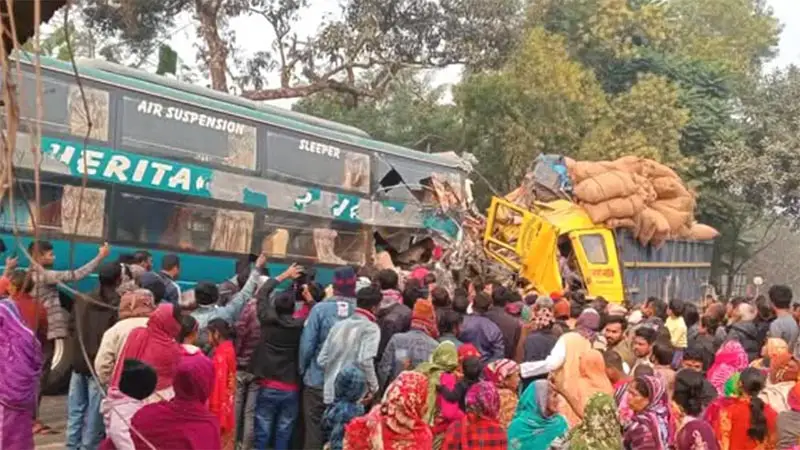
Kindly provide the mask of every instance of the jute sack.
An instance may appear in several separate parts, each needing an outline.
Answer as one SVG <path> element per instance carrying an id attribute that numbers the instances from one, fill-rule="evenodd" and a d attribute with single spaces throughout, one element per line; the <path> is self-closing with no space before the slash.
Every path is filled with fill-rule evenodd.
<path id="1" fill-rule="evenodd" d="M 656 201 L 650 205 L 650 207 L 661 214 L 668 224 L 669 229 L 667 232 L 672 231 L 676 232 L 684 225 L 691 223 L 692 217 L 691 211 L 683 211 L 672 208 L 664 204 L 660 201 Z"/>
<path id="2" fill-rule="evenodd" d="M 669 224 L 664 216 L 659 212 L 651 208 L 644 208 L 638 216 L 638 218 L 640 225 L 637 237 L 642 245 L 646 245 L 657 235 L 667 235 L 670 231 Z"/>
<path id="3" fill-rule="evenodd" d="M 617 170 L 621 170 L 633 174 L 649 177 L 651 170 L 651 165 L 647 164 L 645 159 L 635 156 L 625 156 L 613 161 L 613 165 Z"/>
<path id="4" fill-rule="evenodd" d="M 576 185 L 589 178 L 615 169 L 612 163 L 606 162 L 577 161 L 569 172 L 574 184 Z"/>
<path id="5" fill-rule="evenodd" d="M 646 204 L 652 203 L 654 201 L 658 198 L 658 196 L 650 180 L 644 176 L 636 174 L 632 174 L 632 178 L 637 187 L 637 193 L 644 199 Z"/>
<path id="6" fill-rule="evenodd" d="M 646 169 L 650 172 L 648 176 L 652 178 L 667 177 L 675 178 L 680 180 L 680 178 L 676 172 L 670 168 L 662 164 L 655 161 L 650 160 L 646 160 L 645 164 L 649 167 Z"/>
<path id="7" fill-rule="evenodd" d="M 637 228 L 637 224 L 635 220 L 631 218 L 625 218 L 621 219 L 614 218 L 606 220 L 605 224 L 608 228 L 615 229 L 621 228 L 634 230 Z"/>
<path id="8" fill-rule="evenodd" d="M 681 196 L 670 199 L 665 199 L 659 198 L 657 202 L 661 205 L 667 206 L 676 210 L 680 211 L 684 211 L 688 212 L 693 213 L 695 204 L 694 198 L 690 194 L 685 196 Z"/>
<path id="9" fill-rule="evenodd" d="M 616 170 L 602 173 L 584 180 L 575 187 L 574 194 L 576 198 L 580 201 L 593 204 L 598 204 L 611 199 L 621 197 L 626 197 L 636 193 L 638 188 L 630 173 Z"/>
<path id="10" fill-rule="evenodd" d="M 658 196 L 658 199 L 671 199 L 683 196 L 692 196 L 679 179 L 670 177 L 659 177 L 652 179 L 652 184 L 655 191 Z"/>
<path id="11" fill-rule="evenodd" d="M 690 229 L 690 238 L 697 240 L 710 240 L 714 239 L 719 236 L 719 232 L 714 228 L 710 226 L 703 224 L 697 223 L 693 223 Z"/>
<path id="12" fill-rule="evenodd" d="M 639 195 L 632 195 L 628 197 L 616 198 L 597 204 L 582 203 L 582 205 L 593 222 L 597 224 L 605 223 L 609 219 L 615 218 L 619 219 L 632 218 L 644 209 L 644 201 Z"/>

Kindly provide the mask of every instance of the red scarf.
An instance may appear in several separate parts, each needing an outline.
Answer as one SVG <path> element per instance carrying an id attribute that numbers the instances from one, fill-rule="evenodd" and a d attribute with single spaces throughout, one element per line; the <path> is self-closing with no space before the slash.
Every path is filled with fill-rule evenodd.
<path id="1" fill-rule="evenodd" d="M 111 383 L 111 387 L 118 387 L 125 359 L 137 359 L 153 367 L 158 376 L 156 390 L 161 390 L 172 386 L 178 363 L 182 354 L 182 348 L 176 341 L 180 328 L 180 324 L 173 316 L 173 306 L 169 304 L 164 304 L 159 306 L 149 319 L 145 328 L 137 328 L 130 333 L 125 342 L 116 363 Z"/>
<path id="2" fill-rule="evenodd" d="M 215 380 L 209 401 L 209 409 L 219 420 L 221 430 L 223 434 L 233 430 L 235 426 L 235 407 L 234 409 L 236 386 L 236 359 L 235 352 L 232 341 L 228 340 L 219 344 L 214 351 L 213 358 L 213 363 L 215 376 Z"/>

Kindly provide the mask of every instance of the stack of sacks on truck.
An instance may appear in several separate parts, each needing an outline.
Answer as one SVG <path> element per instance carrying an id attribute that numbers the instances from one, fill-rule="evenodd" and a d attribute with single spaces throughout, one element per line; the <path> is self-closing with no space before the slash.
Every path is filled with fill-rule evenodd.
<path id="1" fill-rule="evenodd" d="M 678 175 L 671 168 L 652 160 L 629 156 L 613 161 L 576 161 L 566 158 L 565 162 L 574 185 L 574 198 L 585 210 L 594 223 L 604 224 L 610 228 L 626 228 L 631 230 L 642 245 L 660 246 L 668 238 L 707 240 L 715 238 L 719 233 L 711 227 L 695 222 L 694 213 L 696 202 L 695 194 L 687 188 Z"/>

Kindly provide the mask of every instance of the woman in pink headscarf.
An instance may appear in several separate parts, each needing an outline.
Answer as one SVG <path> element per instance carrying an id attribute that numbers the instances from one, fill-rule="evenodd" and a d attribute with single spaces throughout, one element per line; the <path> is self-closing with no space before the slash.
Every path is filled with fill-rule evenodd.
<path id="1" fill-rule="evenodd" d="M 720 396 L 725 395 L 725 384 L 734 374 L 743 370 L 749 366 L 749 360 L 747 354 L 741 344 L 737 341 L 729 340 L 722 345 L 716 353 L 714 361 L 707 373 L 707 378 L 717 391 Z"/>
<path id="2" fill-rule="evenodd" d="M 179 320 L 179 312 L 172 304 L 162 304 L 153 312 L 148 321 L 146 327 L 134 329 L 128 336 L 117 360 L 110 387 L 118 387 L 124 360 L 129 359 L 136 359 L 150 366 L 156 371 L 158 379 L 155 392 L 144 403 L 168 400 L 173 397 L 173 381 L 182 352 L 182 347 L 176 340 L 181 328 Z"/>
<path id="3" fill-rule="evenodd" d="M 136 413 L 131 422 L 132 428 L 138 431 L 130 433 L 137 450 L 151 450 L 150 444 L 159 449 L 188 450 L 221 449 L 221 443 L 219 422 L 215 415 L 210 412 L 206 405 L 214 383 L 214 369 L 212 361 L 203 354 L 199 353 L 194 355 L 184 356 L 178 365 L 174 378 L 174 399 L 145 406 Z"/>

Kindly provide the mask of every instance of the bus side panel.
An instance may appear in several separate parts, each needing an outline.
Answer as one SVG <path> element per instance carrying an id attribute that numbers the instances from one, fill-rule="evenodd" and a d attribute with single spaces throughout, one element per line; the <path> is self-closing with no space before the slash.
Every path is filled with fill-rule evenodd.
<path id="1" fill-rule="evenodd" d="M 182 290 L 191 289 L 198 281 L 208 281 L 219 283 L 235 275 L 237 258 L 233 257 L 175 252 L 153 249 L 146 246 L 136 247 L 113 246 L 111 254 L 105 261 L 113 261 L 123 254 L 130 254 L 142 249 L 149 251 L 153 256 L 154 270 L 159 270 L 161 260 L 165 254 L 174 253 L 179 256 L 181 263 L 181 274 L 178 282 Z M 51 239 L 56 259 L 53 270 L 67 270 L 79 268 L 97 255 L 100 244 L 95 242 L 88 242 L 77 239 L 72 243 L 67 239 Z M 33 239 L 29 237 L 20 237 L 18 242 L 12 233 L 0 233 L 0 237 L 7 248 L 3 258 L 15 254 L 19 257 L 19 266 L 28 268 L 29 264 L 18 244 L 26 250 Z M 69 285 L 81 292 L 91 292 L 97 285 L 97 274 L 93 273 L 86 278 Z M 316 280 L 324 285 L 331 283 L 335 269 L 319 266 L 316 269 Z M 288 262 L 272 260 L 268 265 L 270 276 L 277 276 L 289 266 Z M 74 259 L 70 265 L 71 248 Z"/>

